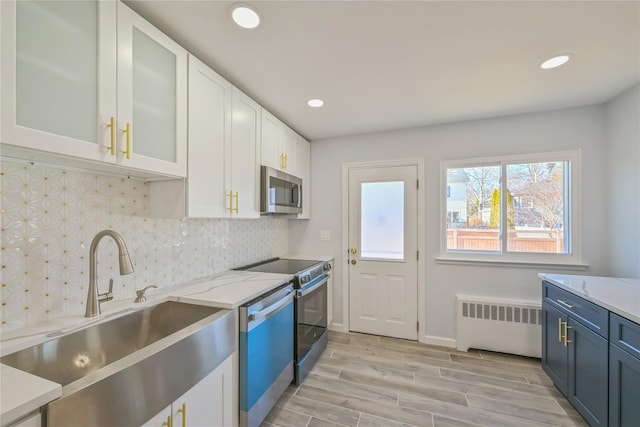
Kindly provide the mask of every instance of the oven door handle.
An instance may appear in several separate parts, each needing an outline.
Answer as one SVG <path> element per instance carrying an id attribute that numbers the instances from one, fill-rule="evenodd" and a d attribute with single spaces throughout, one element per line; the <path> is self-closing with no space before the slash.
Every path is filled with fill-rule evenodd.
<path id="1" fill-rule="evenodd" d="M 277 311 L 292 301 L 292 296 L 293 290 L 292 290 L 288 292 L 287 291 L 286 295 L 275 303 L 257 312 L 252 313 L 248 314 L 248 323 L 255 321 L 259 319 L 266 319 L 276 314 Z"/>
<path id="2" fill-rule="evenodd" d="M 328 277 L 324 277 L 320 282 L 311 287 L 307 289 L 303 289 L 297 290 L 297 292 L 296 296 L 299 298 L 304 296 L 314 291 L 324 284 L 328 282 Z"/>

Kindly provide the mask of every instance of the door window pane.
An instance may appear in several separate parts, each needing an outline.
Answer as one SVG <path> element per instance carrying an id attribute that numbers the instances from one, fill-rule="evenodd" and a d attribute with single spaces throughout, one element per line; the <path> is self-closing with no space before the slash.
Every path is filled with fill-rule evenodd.
<path id="1" fill-rule="evenodd" d="M 447 237 L 446 242 L 446 249 L 452 250 L 500 251 L 500 222 L 501 218 L 500 201 L 500 166 L 481 166 L 483 167 L 459 168 L 447 169 L 446 218 Z"/>
<path id="2" fill-rule="evenodd" d="M 404 260 L 404 181 L 397 182 L 385 182 L 361 183 L 361 254 L 363 258 Z"/>
<path id="3" fill-rule="evenodd" d="M 508 229 L 507 250 L 514 252 L 549 253 L 568 253 L 565 242 L 565 193 L 568 162 L 550 162 L 510 164 L 506 166 L 507 186 L 512 197 L 513 220 Z"/>

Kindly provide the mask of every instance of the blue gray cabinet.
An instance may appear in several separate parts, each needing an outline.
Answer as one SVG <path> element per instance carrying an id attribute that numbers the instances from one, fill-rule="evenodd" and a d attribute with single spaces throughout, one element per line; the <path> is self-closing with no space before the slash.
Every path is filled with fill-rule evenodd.
<path id="1" fill-rule="evenodd" d="M 607 310 L 555 286 L 547 282 L 543 282 L 543 324 L 542 367 L 551 378 L 556 386 L 591 426 L 606 426 L 608 422 L 608 374 L 609 368 L 608 357 L 609 349 L 607 340 L 609 332 Z"/>
<path id="2" fill-rule="evenodd" d="M 609 427 L 630 427 L 640 426 L 640 325 L 623 318 L 611 312 L 610 323 L 609 368 Z"/>
<path id="3" fill-rule="evenodd" d="M 542 337 L 543 341 L 542 346 L 542 366 L 545 371 L 551 378 L 558 389 L 567 397 L 568 392 L 568 353 L 567 348 L 564 343 L 563 334 L 564 326 L 569 318 L 544 300 L 542 304 L 543 324 Z"/>
<path id="4" fill-rule="evenodd" d="M 608 356 L 609 348 L 607 340 L 592 331 L 576 320 L 569 316 L 568 331 L 568 393 L 567 397 L 570 402 L 591 426 L 606 426 L 608 419 Z"/>

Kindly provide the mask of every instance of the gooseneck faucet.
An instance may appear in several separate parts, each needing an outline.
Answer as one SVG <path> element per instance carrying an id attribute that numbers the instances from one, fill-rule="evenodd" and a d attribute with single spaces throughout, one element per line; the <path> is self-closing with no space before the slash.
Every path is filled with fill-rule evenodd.
<path id="1" fill-rule="evenodd" d="M 109 300 L 113 298 L 112 293 L 112 281 L 110 281 L 109 292 L 98 295 L 97 276 L 97 265 L 96 254 L 98 245 L 101 239 L 106 236 L 110 236 L 115 242 L 118 248 L 119 256 L 119 263 L 120 275 L 126 275 L 134 272 L 134 270 L 126 245 L 122 236 L 112 230 L 104 230 L 97 233 L 93 239 L 90 246 L 89 255 L 90 268 L 89 275 L 90 275 L 85 317 L 94 317 L 101 314 L 100 306 L 100 302 Z"/>

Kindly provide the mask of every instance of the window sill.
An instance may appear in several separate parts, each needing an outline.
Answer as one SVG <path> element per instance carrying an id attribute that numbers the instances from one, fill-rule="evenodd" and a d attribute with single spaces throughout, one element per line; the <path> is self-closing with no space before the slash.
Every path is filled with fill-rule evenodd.
<path id="1" fill-rule="evenodd" d="M 485 266 L 508 267 L 517 267 L 537 269 L 557 269 L 581 271 L 587 270 L 591 265 L 578 262 L 563 262 L 541 261 L 506 260 L 496 260 L 465 258 L 459 258 L 445 257 L 442 256 L 434 258 L 438 264 L 449 265 L 470 265 Z"/>

